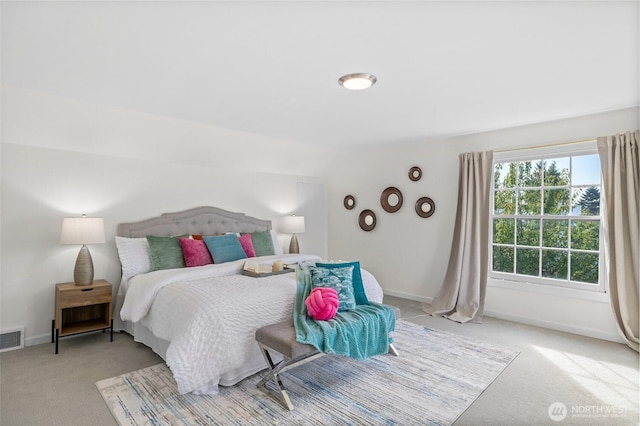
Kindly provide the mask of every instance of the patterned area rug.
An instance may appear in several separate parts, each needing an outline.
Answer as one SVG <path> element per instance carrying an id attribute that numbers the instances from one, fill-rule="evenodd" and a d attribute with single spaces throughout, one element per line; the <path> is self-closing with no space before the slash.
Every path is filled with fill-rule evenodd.
<path id="1" fill-rule="evenodd" d="M 283 424 L 292 425 L 346 425 L 355 424 L 378 425 L 451 425 L 518 355 L 517 351 L 498 347 L 461 336 L 431 329 L 400 320 L 397 324 L 394 338 L 399 358 L 388 354 L 360 361 L 338 356 L 325 356 L 287 371 L 282 376 L 295 409 L 288 411 L 256 387 L 264 372 L 254 375 L 231 387 L 220 387 L 220 393 L 214 396 L 180 395 L 169 369 L 161 364 L 97 382 L 96 386 L 120 425 L 229 425 Z"/>

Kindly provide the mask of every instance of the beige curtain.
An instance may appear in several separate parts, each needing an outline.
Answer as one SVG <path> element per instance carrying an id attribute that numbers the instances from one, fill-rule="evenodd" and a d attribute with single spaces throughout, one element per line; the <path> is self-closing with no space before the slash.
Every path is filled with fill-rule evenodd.
<path id="1" fill-rule="evenodd" d="M 640 130 L 606 137 L 598 137 L 597 142 L 601 163 L 603 179 L 605 245 L 604 249 L 606 270 L 612 306 L 620 333 L 629 347 L 639 352 L 639 327 L 640 241 L 640 195 L 640 179 L 639 175 L 640 151 Z"/>
<path id="2" fill-rule="evenodd" d="M 423 305 L 422 309 L 429 314 L 443 316 L 458 322 L 481 322 L 488 274 L 488 258 L 490 203 L 493 168 L 493 151 L 474 153 L 464 153 L 459 156 L 458 202 L 452 247 L 445 279 L 440 290 L 431 305 Z"/>

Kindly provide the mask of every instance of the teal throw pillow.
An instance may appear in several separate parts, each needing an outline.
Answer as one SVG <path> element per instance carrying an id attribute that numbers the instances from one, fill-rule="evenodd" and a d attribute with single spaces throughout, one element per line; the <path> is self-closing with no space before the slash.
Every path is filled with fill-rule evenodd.
<path id="1" fill-rule="evenodd" d="M 311 277 L 312 288 L 323 287 L 329 287 L 335 289 L 338 294 L 339 302 L 339 306 L 338 311 L 343 311 L 355 309 L 356 305 L 354 294 L 352 281 L 353 271 L 353 266 L 331 267 L 310 266 L 309 269 Z"/>
<path id="2" fill-rule="evenodd" d="M 273 246 L 273 242 L 271 234 L 269 231 L 264 231 L 262 232 L 256 232 L 252 233 L 252 243 L 257 257 L 258 256 L 265 256 L 274 255 L 275 251 Z"/>
<path id="3" fill-rule="evenodd" d="M 225 234 L 227 235 L 213 236 L 203 236 L 203 239 L 208 249 L 212 256 L 214 263 L 223 263 L 248 258 L 240 243 L 236 234 Z"/>
<path id="4" fill-rule="evenodd" d="M 368 305 L 369 303 L 368 299 L 365 292 L 362 278 L 360 262 L 358 260 L 353 262 L 340 262 L 324 263 L 316 262 L 316 266 L 320 267 L 331 268 L 338 268 L 346 266 L 353 266 L 353 270 L 352 281 L 353 288 L 356 305 Z"/>
<path id="5" fill-rule="evenodd" d="M 185 263 L 182 248 L 177 237 L 169 237 L 147 236 L 146 238 L 148 242 L 151 267 L 151 270 L 155 270 L 179 268 L 185 268 Z"/>

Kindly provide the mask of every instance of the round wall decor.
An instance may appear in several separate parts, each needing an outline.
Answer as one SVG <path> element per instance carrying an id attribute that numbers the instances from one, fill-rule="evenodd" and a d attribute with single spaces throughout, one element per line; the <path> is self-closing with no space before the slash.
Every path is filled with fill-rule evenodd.
<path id="1" fill-rule="evenodd" d="M 382 193 L 380 198 L 381 206 L 386 212 L 393 213 L 399 210 L 403 203 L 403 198 L 402 194 L 400 190 L 394 187 L 387 187 Z"/>
<path id="2" fill-rule="evenodd" d="M 420 180 L 422 176 L 422 172 L 420 167 L 414 166 L 409 171 L 408 175 L 410 180 L 412 181 L 416 181 Z"/>
<path id="3" fill-rule="evenodd" d="M 344 206 L 347 210 L 351 210 L 355 207 L 356 203 L 356 201 L 353 195 L 347 195 L 346 197 L 345 195 L 343 202 Z"/>
<path id="4" fill-rule="evenodd" d="M 360 213 L 359 218 L 359 225 L 361 229 L 368 232 L 374 229 L 376 225 L 376 215 L 372 210 L 366 209 Z"/>
<path id="5" fill-rule="evenodd" d="M 427 197 L 421 197 L 416 201 L 415 208 L 417 215 L 423 218 L 427 218 L 433 215 L 435 211 L 435 203 L 431 198 Z"/>

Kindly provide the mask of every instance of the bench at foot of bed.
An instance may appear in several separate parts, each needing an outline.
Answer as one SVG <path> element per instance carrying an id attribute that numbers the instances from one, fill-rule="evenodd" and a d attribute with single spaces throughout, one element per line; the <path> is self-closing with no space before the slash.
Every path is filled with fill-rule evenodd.
<path id="1" fill-rule="evenodd" d="M 294 409 L 286 389 L 282 382 L 280 374 L 288 369 L 295 367 L 324 355 L 313 346 L 297 342 L 292 319 L 262 327 L 256 331 L 255 338 L 267 363 L 269 371 L 257 385 L 261 390 L 270 395 L 290 411 Z M 389 353 L 398 357 L 398 353 L 393 344 L 389 344 Z M 283 359 L 278 362 L 274 362 L 272 354 L 279 354 Z M 396 319 L 400 317 L 400 310 L 392 306 L 396 315 Z M 274 390 L 267 386 L 268 381 L 273 381 Z"/>

